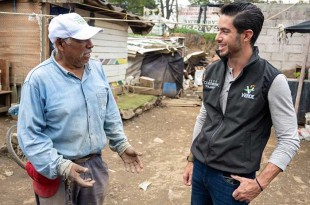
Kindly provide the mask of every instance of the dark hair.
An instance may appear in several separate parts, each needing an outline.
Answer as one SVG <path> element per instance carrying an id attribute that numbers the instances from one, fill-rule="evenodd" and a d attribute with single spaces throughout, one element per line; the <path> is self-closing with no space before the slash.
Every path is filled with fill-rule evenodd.
<path id="1" fill-rule="evenodd" d="M 254 5 L 255 4 L 244 2 L 235 2 L 228 4 L 224 5 L 221 9 L 221 14 L 234 17 L 233 24 L 234 26 L 237 30 L 240 35 L 244 30 L 251 29 L 253 32 L 253 36 L 251 39 L 251 44 L 253 47 L 261 31 L 263 25 L 264 19 L 263 13 L 262 13 L 261 9 Z"/>

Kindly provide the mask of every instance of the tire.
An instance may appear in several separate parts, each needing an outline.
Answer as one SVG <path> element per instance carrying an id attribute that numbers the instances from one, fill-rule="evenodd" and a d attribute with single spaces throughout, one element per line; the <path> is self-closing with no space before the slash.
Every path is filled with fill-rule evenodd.
<path id="1" fill-rule="evenodd" d="M 17 127 L 18 126 L 14 125 L 10 127 L 6 134 L 6 144 L 8 151 L 13 159 L 18 165 L 24 169 L 25 169 L 25 165 L 27 161 L 27 159 L 20 148 L 18 143 L 17 132 Z"/>

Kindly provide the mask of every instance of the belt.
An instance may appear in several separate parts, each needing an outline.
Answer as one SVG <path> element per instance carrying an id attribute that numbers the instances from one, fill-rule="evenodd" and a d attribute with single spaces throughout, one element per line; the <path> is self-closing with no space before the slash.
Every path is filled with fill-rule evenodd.
<path id="1" fill-rule="evenodd" d="M 238 174 L 226 172 L 223 172 L 223 176 L 227 177 L 231 177 L 231 175 L 236 175 L 241 177 L 250 178 L 254 179 L 255 177 L 256 172 L 254 172 L 247 174 Z"/>
<path id="2" fill-rule="evenodd" d="M 72 162 L 76 163 L 77 164 L 81 164 L 96 157 L 97 156 L 101 156 L 101 154 L 96 154 L 98 153 L 94 154 L 90 154 L 84 157 L 77 159 L 72 160 Z"/>

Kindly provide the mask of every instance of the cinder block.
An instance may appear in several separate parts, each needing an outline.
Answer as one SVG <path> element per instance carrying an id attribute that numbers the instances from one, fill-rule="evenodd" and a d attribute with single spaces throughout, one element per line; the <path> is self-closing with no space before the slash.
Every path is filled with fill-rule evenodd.
<path id="1" fill-rule="evenodd" d="M 140 86 L 145 87 L 154 88 L 154 83 L 155 79 L 149 77 L 141 76 L 140 79 Z"/>

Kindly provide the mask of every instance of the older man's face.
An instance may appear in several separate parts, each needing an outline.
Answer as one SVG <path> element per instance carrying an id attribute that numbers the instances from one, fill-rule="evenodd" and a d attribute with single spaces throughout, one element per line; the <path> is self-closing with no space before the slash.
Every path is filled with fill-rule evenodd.
<path id="1" fill-rule="evenodd" d="M 69 39 L 62 39 L 64 52 L 63 50 L 63 52 L 65 63 L 70 65 L 76 68 L 80 68 L 84 66 L 89 60 L 91 55 L 90 56 L 92 47 L 93 49 L 93 44 L 91 40 L 90 39 L 84 40 L 79 40 L 71 38 L 67 38 Z"/>

